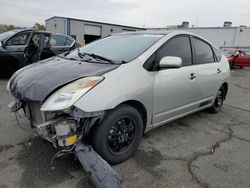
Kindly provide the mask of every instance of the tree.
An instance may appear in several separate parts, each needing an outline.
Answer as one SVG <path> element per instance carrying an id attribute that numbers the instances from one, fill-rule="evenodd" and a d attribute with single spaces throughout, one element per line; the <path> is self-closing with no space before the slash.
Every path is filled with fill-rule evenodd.
<path id="1" fill-rule="evenodd" d="M 43 24 L 35 23 L 33 27 L 34 28 L 40 30 L 46 30 L 45 26 Z"/>
<path id="2" fill-rule="evenodd" d="M 21 29 L 21 27 L 13 26 L 15 25 L 0 25 L 0 33 L 6 32 L 12 30 L 17 29 Z"/>

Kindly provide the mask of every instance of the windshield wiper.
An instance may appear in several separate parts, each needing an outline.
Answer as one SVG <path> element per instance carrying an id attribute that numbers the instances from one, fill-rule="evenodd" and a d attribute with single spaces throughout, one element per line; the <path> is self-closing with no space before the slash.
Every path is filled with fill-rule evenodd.
<path id="1" fill-rule="evenodd" d="M 92 57 L 92 58 L 101 60 L 106 61 L 112 64 L 117 64 L 112 60 L 110 59 L 93 53 L 80 52 L 79 48 L 78 50 L 78 55 L 80 58 L 84 58 L 86 56 Z"/>
<path id="2" fill-rule="evenodd" d="M 60 54 L 55 56 L 57 57 L 68 60 L 72 60 L 77 61 L 77 59 L 73 58 L 67 58 L 64 54 Z"/>

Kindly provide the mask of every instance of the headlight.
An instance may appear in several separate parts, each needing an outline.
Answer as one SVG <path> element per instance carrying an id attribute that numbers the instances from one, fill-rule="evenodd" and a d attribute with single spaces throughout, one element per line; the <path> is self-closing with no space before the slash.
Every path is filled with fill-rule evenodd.
<path id="1" fill-rule="evenodd" d="M 77 80 L 63 87 L 51 95 L 45 102 L 41 107 L 41 111 L 53 111 L 62 110 L 66 109 L 71 106 L 80 98 L 87 92 L 94 87 L 104 79 L 104 77 L 100 76 L 95 76 L 91 77 L 88 77 Z"/>

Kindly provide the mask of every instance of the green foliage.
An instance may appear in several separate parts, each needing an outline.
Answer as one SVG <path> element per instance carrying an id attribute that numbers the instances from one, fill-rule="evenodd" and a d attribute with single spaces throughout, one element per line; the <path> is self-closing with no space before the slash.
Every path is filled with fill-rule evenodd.
<path id="1" fill-rule="evenodd" d="M 40 30 L 45 30 L 46 29 L 44 25 L 37 23 L 35 23 L 33 27 L 34 28 Z"/>
<path id="2" fill-rule="evenodd" d="M 12 30 L 17 29 L 23 29 L 21 27 L 17 27 L 13 25 L 9 24 L 11 25 L 0 25 L 0 33 L 1 33 Z"/>
<path id="3" fill-rule="evenodd" d="M 11 25 L 1 25 L 0 23 L 0 33 L 3 33 L 11 30 L 18 29 L 25 29 L 25 27 L 19 27 L 9 24 Z M 45 26 L 43 24 L 35 23 L 33 27 L 34 28 L 40 30 L 46 30 Z"/>

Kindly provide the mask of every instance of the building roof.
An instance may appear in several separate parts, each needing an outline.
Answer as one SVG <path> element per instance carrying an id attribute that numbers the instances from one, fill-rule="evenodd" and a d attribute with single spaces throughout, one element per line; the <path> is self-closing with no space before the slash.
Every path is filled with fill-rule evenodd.
<path id="1" fill-rule="evenodd" d="M 94 21 L 88 20 L 79 19 L 66 17 L 54 16 L 52 17 L 47 19 L 44 21 L 48 21 L 55 18 L 66 19 L 72 20 L 79 21 L 87 22 L 97 24 L 102 24 L 116 26 L 129 28 L 134 29 L 147 30 L 144 28 L 137 27 L 122 25 L 109 23 L 101 22 Z"/>
<path id="2" fill-rule="evenodd" d="M 175 27 L 177 28 L 173 27 L 156 27 L 154 28 L 155 27 L 149 28 L 145 28 L 148 30 L 173 30 L 188 29 L 229 29 L 244 28 L 248 28 L 250 27 L 242 26 L 234 26 L 232 27 L 185 27 L 187 28 L 179 27 L 181 28 Z"/>

